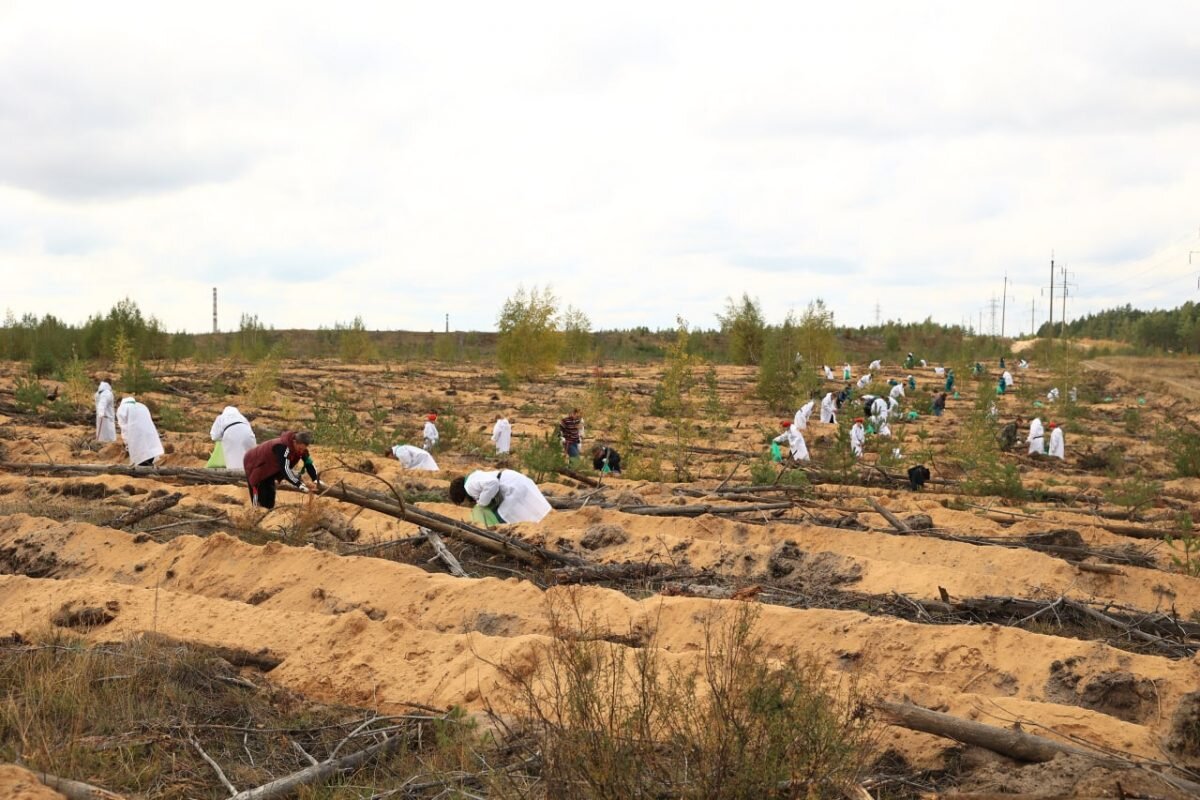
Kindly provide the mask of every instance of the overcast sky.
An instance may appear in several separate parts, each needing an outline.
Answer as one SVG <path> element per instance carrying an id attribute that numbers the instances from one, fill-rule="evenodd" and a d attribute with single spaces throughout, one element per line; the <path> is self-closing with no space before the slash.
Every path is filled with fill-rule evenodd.
<path id="1" fill-rule="evenodd" d="M 1067 316 L 1119 304 L 1172 307 L 1200 293 L 1200 2 L 823 3 L 324 3 L 307 12 L 298 3 L 0 2 L 0 307 L 78 321 L 127 295 L 175 331 L 211 328 L 211 287 L 220 287 L 223 329 L 246 311 L 279 328 L 328 326 L 361 315 L 369 328 L 436 329 L 493 329 L 499 306 L 518 285 L 545 285 L 589 315 L 595 328 L 671 325 L 679 313 L 695 326 L 712 327 L 727 295 L 757 295 L 772 322 L 821 296 L 848 325 L 890 318 L 972 323 L 1010 277 L 1007 333 L 1029 329 L 1032 299 L 1044 322 L 1051 250 L 1072 274 Z"/>

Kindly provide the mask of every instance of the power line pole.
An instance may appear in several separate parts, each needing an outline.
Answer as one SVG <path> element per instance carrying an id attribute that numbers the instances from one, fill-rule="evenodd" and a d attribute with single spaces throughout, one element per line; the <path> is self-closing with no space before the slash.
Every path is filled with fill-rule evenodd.
<path id="1" fill-rule="evenodd" d="M 994 294 L 989 301 L 990 317 L 990 324 L 989 333 L 994 336 L 996 332 L 996 314 L 998 303 L 997 299 Z"/>
<path id="2" fill-rule="evenodd" d="M 1035 323 L 1036 313 L 1036 296 L 1031 298 L 1031 336 L 1036 335 L 1036 327 Z"/>
<path id="3" fill-rule="evenodd" d="M 1054 333 L 1053 319 L 1054 297 L 1054 287 L 1055 273 L 1054 256 L 1052 251 L 1050 263 L 1049 309 L 1049 337 L 1053 339 Z"/>
<path id="4" fill-rule="evenodd" d="M 1053 337 L 1054 328 L 1053 325 L 1053 309 L 1054 287 L 1054 255 L 1052 250 L 1050 265 L 1050 275 L 1051 281 L 1049 289 L 1050 293 L 1049 304 L 1049 324 L 1050 336 Z"/>
<path id="5" fill-rule="evenodd" d="M 875 306 L 875 322 L 877 327 L 879 327 L 881 323 L 881 308 L 879 303 L 877 299 Z"/>
<path id="6" fill-rule="evenodd" d="M 449 315 L 447 312 L 445 315 L 445 332 L 449 334 Z"/>
<path id="7" fill-rule="evenodd" d="M 214 334 L 218 333 L 218 324 L 217 301 L 217 287 L 214 287 L 212 292 L 213 298 L 212 330 Z"/>
<path id="8" fill-rule="evenodd" d="M 1065 263 L 1060 270 L 1062 303 L 1061 324 L 1063 337 L 1066 337 L 1066 302 L 1069 289 L 1069 286 L 1077 286 L 1074 283 L 1068 284 L 1068 277 L 1075 273 L 1068 273 Z"/>
<path id="9" fill-rule="evenodd" d="M 1007 273 L 1004 274 L 1004 288 L 1002 296 L 1001 315 L 1001 324 L 1000 335 L 1002 339 L 1005 334 L 1006 311 L 1007 291 Z"/>

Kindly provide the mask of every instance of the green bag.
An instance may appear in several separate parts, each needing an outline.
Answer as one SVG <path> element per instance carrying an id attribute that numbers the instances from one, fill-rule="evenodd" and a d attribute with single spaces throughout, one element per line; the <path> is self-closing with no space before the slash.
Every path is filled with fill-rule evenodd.
<path id="1" fill-rule="evenodd" d="M 224 458 L 222 442 L 218 440 L 215 444 L 212 454 L 206 463 L 205 468 L 210 468 L 221 469 L 226 467 Z"/>
<path id="2" fill-rule="evenodd" d="M 471 515 L 472 521 L 485 528 L 490 528 L 504 523 L 503 521 L 491 507 L 476 504 L 472 509 Z"/>
<path id="3" fill-rule="evenodd" d="M 772 460 L 777 463 L 781 463 L 783 459 L 782 455 L 782 451 L 778 443 L 772 442 L 770 446 L 770 456 Z"/>

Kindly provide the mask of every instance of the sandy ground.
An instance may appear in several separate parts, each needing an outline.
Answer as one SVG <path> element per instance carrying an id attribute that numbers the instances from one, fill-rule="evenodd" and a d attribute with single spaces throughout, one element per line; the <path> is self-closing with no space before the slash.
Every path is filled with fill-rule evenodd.
<path id="1" fill-rule="evenodd" d="M 9 800 L 63 800 L 63 795 L 45 786 L 30 772 L 18 766 L 9 764 L 0 764 L 0 796 Z"/>
<path id="2" fill-rule="evenodd" d="M 282 659 L 269 678 L 314 699 L 402 708 L 406 702 L 506 709 L 513 700 L 500 666 L 533 671 L 550 632 L 549 610 L 572 607 L 622 643 L 657 648 L 669 664 L 696 665 L 702 655 L 706 619 L 728 613 L 732 602 L 591 587 L 540 588 L 538 575 L 460 579 L 442 573 L 422 555 L 414 564 L 338 553 L 338 542 L 247 544 L 244 489 L 226 486 L 188 486 L 115 476 L 40 478 L 0 472 L 0 630 L 36 635 L 51 630 L 51 618 L 66 607 L 108 607 L 114 619 L 86 635 L 99 642 L 154 632 L 184 640 L 270 653 Z M 976 505 L 1030 515 L 1012 521 L 966 505 L 954 491 L 912 492 L 830 484 L 814 487 L 805 503 L 777 517 L 766 515 L 675 517 L 637 516 L 608 507 L 554 512 L 540 524 L 515 526 L 514 533 L 601 564 L 661 563 L 742 586 L 770 583 L 800 594 L 847 591 L 919 601 L 992 595 L 1052 600 L 1060 596 L 1200 619 L 1200 581 L 1173 569 L 1170 551 L 1159 541 L 1131 538 L 1104 528 L 1110 477 L 1078 468 L 1079 453 L 1114 446 L 1167 481 L 1161 444 L 1148 434 L 1129 434 L 1122 415 L 1135 407 L 1152 420 L 1167 420 L 1176 399 L 1162 395 L 1140 405 L 1137 391 L 1118 376 L 1110 380 L 1113 402 L 1093 404 L 1087 424 L 1069 434 L 1070 457 L 1064 464 L 996 454 L 1019 465 L 1025 485 L 1099 498 L 1097 505 L 966 498 Z M 1176 707 L 1200 686 L 1200 660 L 1133 653 L 1104 643 L 994 624 L 932 624 L 833 608 L 762 605 L 759 632 L 779 655 L 793 648 L 824 663 L 830 677 L 855 680 L 864 691 L 1003 726 L 1017 719 L 1054 737 L 1072 737 L 1146 758 L 1165 758 Z M 255 425 L 287 427 L 320 383 L 360 387 L 393 410 L 388 421 L 416 429 L 419 412 L 449 395 L 474 436 L 487 431 L 497 408 L 515 416 L 518 445 L 548 428 L 568 406 L 588 399 L 589 370 L 566 371 L 556 383 L 509 393 L 473 368 L 421 367 L 421 382 L 383 369 L 326 365 L 286 372 L 298 383 L 258 410 Z M 185 493 L 177 511 L 206 516 L 225 510 L 231 521 L 204 536 L 123 532 L 77 519 L 51 520 L 55 498 L 66 484 L 95 487 L 96 503 L 135 502 L 157 488 Z M 865 502 L 869 496 L 900 515 L 927 514 L 938 532 L 1011 540 L 1052 529 L 1071 529 L 1088 548 L 1136 548 L 1154 567 L 1122 566 L 1116 575 L 1087 572 L 1050 553 L 899 534 Z M 92 448 L 84 426 L 48 428 L 18 414 L 0 418 L 2 458 L 18 462 L 116 463 L 120 445 Z M 721 368 L 721 394 L 730 419 L 704 427 L 700 445 L 759 453 L 779 423 L 751 395 L 751 371 Z M 924 415 L 905 432 L 905 450 L 929 449 L 936 476 L 957 477 L 944 453 L 959 434 L 977 386 L 960 377 L 962 396 L 940 420 Z M 610 481 L 609 496 L 624 492 L 650 504 L 718 501 L 677 496 L 675 488 L 713 490 L 730 472 L 737 456 L 701 455 L 694 463 L 697 480 L 684 486 L 627 478 Z M 393 460 L 365 453 L 347 455 L 384 479 L 440 494 L 451 475 L 492 461 L 453 451 L 438 454 L 444 473 L 407 473 Z M 209 451 L 207 424 L 227 401 L 196 394 L 194 432 L 164 434 L 168 465 L 201 467 Z M 1171 530 L 1171 518 L 1200 499 L 1200 480 L 1168 481 L 1140 524 Z M 413 526 L 379 514 L 336 509 L 359 533 L 355 546 L 414 535 Z M 997 399 L 1001 419 L 1054 412 L 1041 403 L 1049 377 L 1032 371 L 1017 376 L 1031 388 Z M 949 742 L 891 728 L 884 739 L 918 765 L 938 767 Z M 280 508 L 263 523 L 268 535 L 286 537 L 312 501 L 284 493 Z M 610 369 L 616 387 L 649 392 L 656 377 L 651 367 Z M 634 424 L 644 442 L 665 441 L 663 423 L 641 411 Z M 811 425 L 809 444 L 818 459 L 831 446 L 832 426 Z M 566 500 L 589 491 L 566 482 L 542 484 L 547 493 Z M 424 507 L 466 519 L 467 510 L 431 500 Z M 596 439 L 609 435 L 597 406 L 589 430 Z M 850 515 L 862 529 L 833 528 L 831 520 Z M 332 465 L 332 455 L 315 448 L 319 467 Z M 917 370 L 922 385 L 933 383 L 932 370 Z"/>

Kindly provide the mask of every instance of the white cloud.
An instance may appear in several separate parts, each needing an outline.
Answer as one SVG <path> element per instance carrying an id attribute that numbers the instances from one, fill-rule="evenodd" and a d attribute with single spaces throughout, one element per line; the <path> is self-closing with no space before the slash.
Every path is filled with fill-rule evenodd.
<path id="1" fill-rule="evenodd" d="M 621 3 L 585 8 L 549 2 L 462 6 L 399 4 L 305 8 L 292 4 L 208 5 L 182 11 L 171 4 L 9 4 L 0 11 L 0 268 L 5 278 L 1 305 L 78 320 L 128 294 L 172 328 L 206 329 L 211 285 L 221 286 L 225 325 L 247 311 L 278 327 L 329 325 L 361 314 L 370 327 L 437 329 L 448 311 L 456 328 L 488 328 L 514 286 L 552 283 L 562 299 L 587 311 L 596 326 L 671 326 L 676 314 L 709 327 L 727 295 L 757 294 L 773 319 L 821 295 L 845 323 L 870 322 L 877 300 L 885 317 L 973 320 L 1008 272 L 1019 321 L 1047 279 L 1050 248 L 1076 272 L 1079 312 L 1118 302 L 1173 304 L 1196 283 L 1186 253 L 1197 248 L 1200 116 L 1200 9 L 1193 4 L 1017 3 L 990 10 L 960 3 L 869 3 L 840 8 L 789 4 Z"/>

